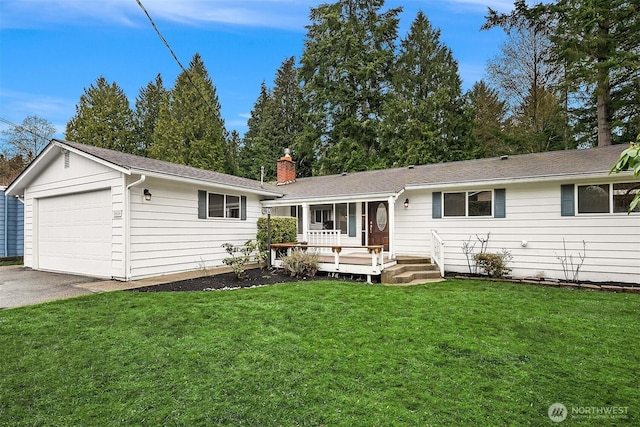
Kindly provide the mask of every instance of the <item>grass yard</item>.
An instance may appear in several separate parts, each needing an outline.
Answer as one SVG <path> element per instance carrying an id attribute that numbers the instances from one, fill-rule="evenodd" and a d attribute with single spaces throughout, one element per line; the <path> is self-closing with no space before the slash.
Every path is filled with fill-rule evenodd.
<path id="1" fill-rule="evenodd" d="M 108 293 L 22 308 L 0 311 L 0 426 L 106 426 L 115 425 L 210 426 L 507 426 L 640 425 L 640 295 L 597 292 L 468 280 L 450 280 L 435 284 L 401 287 L 317 281 L 221 292 L 167 293 Z M 565 422 L 555 424 L 547 414 L 550 404 L 563 403 L 569 412 Z"/>

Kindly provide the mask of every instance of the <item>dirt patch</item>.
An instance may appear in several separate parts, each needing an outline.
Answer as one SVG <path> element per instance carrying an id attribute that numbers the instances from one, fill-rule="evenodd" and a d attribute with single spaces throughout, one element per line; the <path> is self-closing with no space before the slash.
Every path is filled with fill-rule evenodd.
<path id="1" fill-rule="evenodd" d="M 366 277 L 349 275 L 337 277 L 332 277 L 322 273 L 310 278 L 299 278 L 293 277 L 281 270 L 271 270 L 258 268 L 246 270 L 241 279 L 237 278 L 234 273 L 226 273 L 179 281 L 175 282 L 144 287 L 128 290 L 132 292 L 171 292 L 194 291 L 205 291 L 224 290 L 257 287 L 290 282 L 300 282 L 316 280 L 328 280 L 362 282 L 366 282 Z"/>

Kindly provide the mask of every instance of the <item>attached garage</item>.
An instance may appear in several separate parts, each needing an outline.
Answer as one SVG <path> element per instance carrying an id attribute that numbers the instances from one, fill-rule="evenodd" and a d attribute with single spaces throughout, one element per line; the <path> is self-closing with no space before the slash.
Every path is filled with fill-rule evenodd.
<path id="1" fill-rule="evenodd" d="M 112 241 L 112 212 L 111 189 L 101 190 L 37 199 L 37 244 L 36 249 L 37 263 L 38 269 L 90 275 L 100 277 L 111 277 Z"/>
<path id="2" fill-rule="evenodd" d="M 228 255 L 221 244 L 229 242 L 239 246 L 256 236 L 258 219 L 261 214 L 260 199 L 283 196 L 276 187 L 253 180 L 67 141 L 53 140 L 7 189 L 7 194 L 17 197 L 24 203 L 24 265 L 33 269 L 76 274 L 124 281 L 220 266 Z M 225 197 L 223 216 L 200 218 L 199 195 L 202 191 Z"/>

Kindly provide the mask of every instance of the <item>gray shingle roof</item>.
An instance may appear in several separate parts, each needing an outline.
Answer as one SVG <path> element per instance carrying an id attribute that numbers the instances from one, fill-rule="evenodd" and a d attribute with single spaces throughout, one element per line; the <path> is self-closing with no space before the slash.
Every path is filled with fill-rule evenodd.
<path id="1" fill-rule="evenodd" d="M 409 186 L 444 186 L 456 183 L 473 183 L 487 181 L 501 181 L 532 180 L 544 178 L 595 174 L 599 173 L 606 174 L 617 161 L 621 152 L 629 146 L 625 144 L 590 149 L 557 151 L 510 156 L 506 159 L 491 158 L 379 170 L 306 178 L 298 178 L 295 182 L 285 185 L 277 186 L 265 183 L 263 187 L 258 181 L 129 154 L 107 149 L 66 141 L 55 140 L 60 144 L 69 146 L 123 168 L 159 173 L 179 177 L 188 178 L 261 192 L 270 192 L 275 196 L 284 194 L 282 200 L 311 199 L 365 195 L 394 194 Z"/>
<path id="2" fill-rule="evenodd" d="M 351 196 L 371 194 L 394 194 L 408 186 L 446 185 L 456 183 L 470 183 L 486 181 L 509 181 L 601 173 L 607 173 L 617 161 L 620 154 L 629 145 L 624 144 L 598 148 L 547 152 L 509 156 L 508 159 L 492 158 L 415 166 L 411 169 L 407 167 L 309 178 L 299 178 L 296 182 L 278 187 L 285 195 L 283 199 L 308 199 L 335 196 Z"/>
<path id="3" fill-rule="evenodd" d="M 265 183 L 263 188 L 259 181 L 192 167 L 130 154 L 103 148 L 68 141 L 54 140 L 61 145 L 66 145 L 125 169 L 158 173 L 177 177 L 188 178 L 216 184 L 241 188 L 258 192 L 269 192 L 274 194 L 274 196 L 282 194 L 279 188 L 273 185 Z"/>

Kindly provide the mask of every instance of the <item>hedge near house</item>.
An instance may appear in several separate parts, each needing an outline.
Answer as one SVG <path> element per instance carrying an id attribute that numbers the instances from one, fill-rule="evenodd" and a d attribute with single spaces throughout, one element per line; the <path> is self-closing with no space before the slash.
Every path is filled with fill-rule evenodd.
<path id="1" fill-rule="evenodd" d="M 297 242 L 297 219 L 293 217 L 272 216 L 270 219 L 271 239 L 271 243 L 282 243 Z M 267 248 L 267 239 L 268 235 L 267 226 L 267 217 L 263 216 L 258 219 L 257 226 L 258 230 L 256 239 L 259 244 L 259 248 L 261 252 L 266 252 Z"/>

